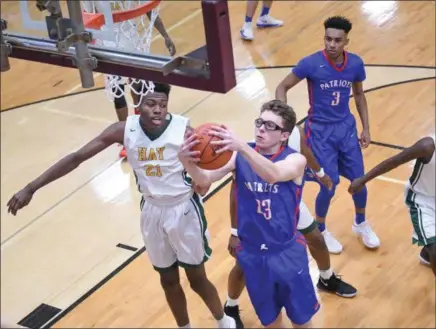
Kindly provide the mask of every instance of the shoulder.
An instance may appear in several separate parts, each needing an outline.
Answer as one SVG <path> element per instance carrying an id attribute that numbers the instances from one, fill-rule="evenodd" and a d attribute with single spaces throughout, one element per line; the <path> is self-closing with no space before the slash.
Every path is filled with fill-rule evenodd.
<path id="1" fill-rule="evenodd" d="M 432 137 L 428 136 L 419 140 L 417 144 L 418 144 L 421 149 L 429 156 L 432 156 L 435 150 L 435 139 Z"/>
<path id="2" fill-rule="evenodd" d="M 349 63 L 353 63 L 359 65 L 364 65 L 364 62 L 362 58 L 358 55 L 354 53 L 348 52 L 347 53 Z"/>
<path id="3" fill-rule="evenodd" d="M 293 165 L 300 166 L 306 166 L 307 161 L 305 157 L 300 153 L 296 151 L 289 148 L 290 151 L 288 155 L 287 155 L 285 159 L 286 161 L 291 163 L 291 161 Z"/>

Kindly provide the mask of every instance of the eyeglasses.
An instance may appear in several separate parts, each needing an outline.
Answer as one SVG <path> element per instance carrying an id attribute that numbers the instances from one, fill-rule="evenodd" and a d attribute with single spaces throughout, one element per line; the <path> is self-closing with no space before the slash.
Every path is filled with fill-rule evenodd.
<path id="1" fill-rule="evenodd" d="M 281 127 L 272 121 L 266 121 L 261 118 L 259 118 L 255 120 L 255 125 L 258 129 L 259 128 L 263 125 L 265 125 L 265 129 L 271 131 L 281 130 L 285 129 Z"/>

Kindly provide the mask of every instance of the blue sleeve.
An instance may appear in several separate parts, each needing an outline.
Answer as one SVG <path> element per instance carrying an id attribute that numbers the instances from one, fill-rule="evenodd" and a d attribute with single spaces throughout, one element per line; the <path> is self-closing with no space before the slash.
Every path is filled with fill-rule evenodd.
<path id="1" fill-rule="evenodd" d="M 308 57 L 304 57 L 306 58 L 301 59 L 294 68 L 293 67 L 292 73 L 300 79 L 302 80 L 309 77 L 310 76 L 311 68 L 311 64 Z"/>
<path id="2" fill-rule="evenodd" d="M 362 82 L 366 79 L 366 75 L 364 63 L 362 59 L 360 58 L 358 58 L 358 63 L 356 71 L 356 75 L 354 81 L 355 82 Z"/>

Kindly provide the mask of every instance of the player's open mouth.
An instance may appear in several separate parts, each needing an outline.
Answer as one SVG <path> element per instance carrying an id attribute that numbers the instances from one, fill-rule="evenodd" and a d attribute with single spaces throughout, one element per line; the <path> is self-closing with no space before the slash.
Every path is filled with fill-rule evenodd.
<path id="1" fill-rule="evenodd" d="M 152 118 L 152 120 L 151 120 L 153 124 L 158 125 L 160 125 L 162 123 L 162 119 L 160 118 Z"/>
<path id="2" fill-rule="evenodd" d="M 264 138 L 260 136 L 256 136 L 256 141 L 263 141 L 264 139 Z"/>

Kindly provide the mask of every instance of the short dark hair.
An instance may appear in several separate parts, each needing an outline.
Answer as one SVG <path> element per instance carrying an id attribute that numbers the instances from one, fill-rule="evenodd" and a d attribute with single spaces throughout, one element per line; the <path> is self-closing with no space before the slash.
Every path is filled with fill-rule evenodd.
<path id="1" fill-rule="evenodd" d="M 277 115 L 281 117 L 284 125 L 283 130 L 290 133 L 292 132 L 296 124 L 296 114 L 292 107 L 285 103 L 279 100 L 273 100 L 263 104 L 261 108 L 261 113 L 266 111 L 270 111 Z"/>
<path id="2" fill-rule="evenodd" d="M 352 27 L 352 24 L 350 20 L 343 16 L 332 16 L 334 17 L 330 17 L 324 21 L 324 25 L 325 29 L 331 28 L 335 29 L 342 30 L 347 34 L 351 31 Z"/>
<path id="3" fill-rule="evenodd" d="M 171 88 L 172 87 L 168 84 L 153 82 L 154 86 L 154 92 L 159 93 L 164 93 L 168 98 Z M 147 85 L 151 82 L 146 82 L 142 80 L 137 80 L 133 83 L 133 87 L 138 94 L 142 94 L 146 91 L 147 87 Z"/>

